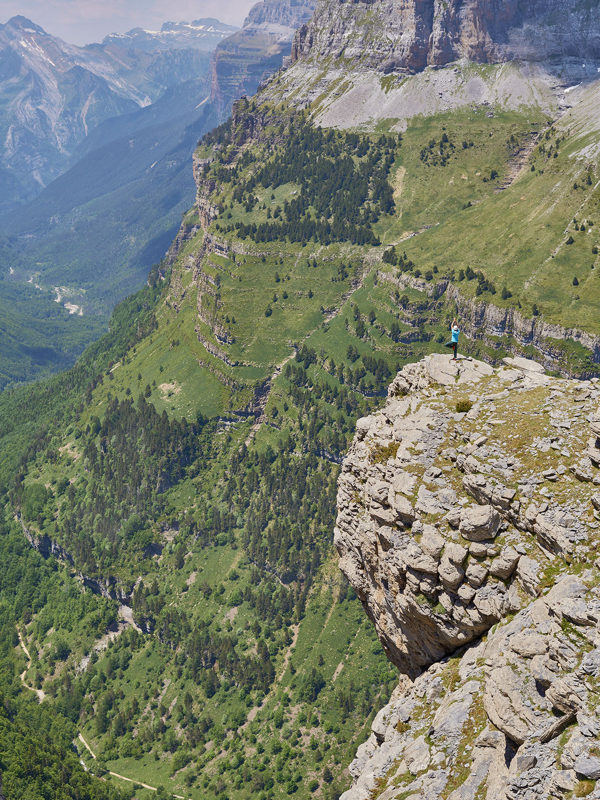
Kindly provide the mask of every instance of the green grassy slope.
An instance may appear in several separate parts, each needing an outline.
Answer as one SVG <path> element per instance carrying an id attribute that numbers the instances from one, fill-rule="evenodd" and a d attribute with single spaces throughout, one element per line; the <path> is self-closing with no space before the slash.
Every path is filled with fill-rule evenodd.
<path id="1" fill-rule="evenodd" d="M 569 153 L 581 153 L 574 124 L 554 159 L 558 128 L 531 113 L 465 112 L 415 120 L 404 134 L 315 132 L 302 114 L 246 103 L 239 106 L 231 123 L 205 139 L 198 154 L 209 160 L 200 190 L 202 213 L 210 204 L 219 214 L 203 232 L 196 208 L 185 217 L 183 245 L 165 277 L 119 310 L 111 337 L 88 354 L 71 377 L 3 399 L 1 436 L 16 452 L 2 463 L 7 517 L 19 513 L 31 536 L 47 535 L 71 555 L 74 571 L 124 594 L 120 635 L 95 642 L 71 631 L 59 616 L 50 627 L 45 607 L 19 622 L 37 659 L 29 677 L 69 714 L 98 757 L 94 766 L 185 796 L 227 798 L 336 797 L 349 780 L 345 768 L 368 730 L 368 721 L 390 692 L 395 678 L 355 597 L 340 580 L 332 550 L 336 477 L 357 419 L 379 405 L 397 367 L 443 345 L 454 307 L 432 290 L 436 282 L 454 280 L 464 293 L 502 305 L 538 303 L 550 320 L 576 323 L 593 330 L 593 284 L 568 309 L 555 310 L 532 276 L 554 242 L 560 242 L 572 217 L 574 243 L 564 246 L 569 269 L 581 271 L 596 228 L 579 209 L 594 198 L 597 163 L 582 165 Z M 518 149 L 535 146 L 533 160 L 514 181 Z M 538 237 L 523 234 L 526 205 Z M 549 209 L 544 222 L 533 212 L 542 202 Z M 98 601 L 114 612 L 114 600 Z M 26 412 L 13 419 L 18 402 Z"/>
<path id="2" fill-rule="evenodd" d="M 481 272 L 498 288 L 498 295 L 482 297 L 498 305 L 521 305 L 527 317 L 535 304 L 548 322 L 596 333 L 600 293 L 598 248 L 600 244 L 600 173 L 598 169 L 599 127 L 585 101 L 552 125 L 529 114 L 525 118 L 499 111 L 491 119 L 482 114 L 456 113 L 416 122 L 405 138 L 406 173 L 399 203 L 404 213 L 385 230 L 386 242 L 394 243 L 409 231 L 421 231 L 420 235 L 402 243 L 402 248 L 424 273 L 436 266 L 442 274 L 469 268 Z M 458 145 L 472 129 L 479 132 L 479 144 L 451 156 L 446 166 L 417 161 L 420 144 L 425 140 L 440 140 L 443 131 Z M 513 299 L 503 303 L 499 293 L 504 285 L 513 293 Z M 466 296 L 474 295 L 475 284 L 459 286 Z M 408 145 L 412 131 L 419 134 L 410 154 Z M 518 152 L 522 147 L 532 151 L 526 160 Z M 487 158 L 479 159 L 477 149 L 488 151 Z M 491 182 L 492 169 L 499 175 Z M 537 130 L 537 138 L 527 140 Z"/>

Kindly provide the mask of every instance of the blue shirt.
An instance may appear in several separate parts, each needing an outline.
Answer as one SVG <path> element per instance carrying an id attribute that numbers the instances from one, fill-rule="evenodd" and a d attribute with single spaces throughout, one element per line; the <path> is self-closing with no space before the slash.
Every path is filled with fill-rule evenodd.
<path id="1" fill-rule="evenodd" d="M 458 327 L 454 327 L 451 329 L 452 335 L 451 341 L 454 343 L 458 343 L 460 331 Z"/>

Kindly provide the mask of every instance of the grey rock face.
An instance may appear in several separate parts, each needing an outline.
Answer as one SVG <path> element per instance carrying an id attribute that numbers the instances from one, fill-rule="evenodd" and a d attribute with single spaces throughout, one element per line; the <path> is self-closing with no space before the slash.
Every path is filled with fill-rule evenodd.
<path id="1" fill-rule="evenodd" d="M 362 67 L 376 68 L 385 73 L 397 71 L 419 71 L 430 65 L 440 66 L 463 58 L 478 62 L 490 63 L 518 59 L 537 61 L 568 58 L 589 59 L 600 58 L 600 20 L 596 8 L 573 0 L 533 0 L 527 4 L 513 0 L 364 0 L 349 3 L 342 0 L 320 0 L 311 21 L 300 29 L 295 39 L 292 54 L 294 59 L 303 58 L 321 59 L 331 56 L 360 61 Z"/>
<path id="2" fill-rule="evenodd" d="M 219 106 L 222 112 L 226 111 L 234 100 L 245 94 L 249 96 L 253 95 L 262 81 L 278 70 L 289 55 L 295 32 L 303 24 L 307 23 L 315 9 L 315 0 L 263 0 L 252 7 L 241 30 L 225 39 L 215 50 L 212 67 L 212 98 Z"/>
<path id="3" fill-rule="evenodd" d="M 511 621 L 501 623 L 494 632 L 459 655 L 431 666 L 411 683 L 404 682 L 375 720 L 371 737 L 360 749 L 360 759 L 350 768 L 356 783 L 342 796 L 343 800 L 368 800 L 376 785 L 384 798 L 409 797 L 430 800 L 446 798 L 469 800 L 557 798 L 576 787 L 579 779 L 600 780 L 600 760 L 595 751 L 600 723 L 594 700 L 598 684 L 585 684 L 586 656 L 577 645 L 583 630 L 577 626 L 566 635 L 560 621 L 560 608 L 570 601 L 580 600 L 593 607 L 598 600 L 600 589 L 587 587 L 567 576 L 542 598 L 520 611 Z M 540 691 L 539 676 L 541 663 L 553 680 L 558 693 Z M 434 785 L 427 780 L 434 774 Z M 427 731 L 426 739 L 418 731 Z"/>
<path id="4" fill-rule="evenodd" d="M 463 537 L 470 541 L 483 541 L 487 539 L 493 538 L 497 535 L 501 520 L 501 516 L 490 504 L 480 506 L 478 505 L 467 508 L 462 513 L 459 525 L 459 530 Z"/>
<path id="5" fill-rule="evenodd" d="M 596 746 L 600 725 L 596 697 L 600 687 L 600 583 L 594 563 L 600 532 L 595 513 L 600 470 L 589 462 L 589 480 L 580 481 L 572 469 L 586 443 L 600 403 L 600 385 L 552 378 L 526 359 L 513 359 L 499 371 L 473 360 L 450 366 L 446 356 L 431 356 L 402 370 L 392 382 L 384 409 L 361 421 L 340 476 L 335 540 L 341 567 L 358 594 L 389 657 L 405 675 L 391 701 L 374 720 L 372 737 L 361 747 L 351 771 L 355 782 L 343 800 L 368 800 L 376 788 L 378 797 L 463 800 L 545 800 L 572 791 L 580 779 L 600 780 Z M 539 442 L 556 440 L 555 420 L 562 419 L 559 449 L 540 447 Z M 467 415 L 455 413 L 458 399 L 473 403 Z M 577 578 L 570 574 L 573 564 L 580 564 Z M 546 487 L 560 486 L 555 499 Z M 570 417 L 575 397 L 579 414 Z"/>
<path id="6" fill-rule="evenodd" d="M 581 755 L 575 760 L 574 767 L 575 772 L 588 779 L 596 780 L 600 778 L 600 759 L 596 756 L 587 756 Z"/>

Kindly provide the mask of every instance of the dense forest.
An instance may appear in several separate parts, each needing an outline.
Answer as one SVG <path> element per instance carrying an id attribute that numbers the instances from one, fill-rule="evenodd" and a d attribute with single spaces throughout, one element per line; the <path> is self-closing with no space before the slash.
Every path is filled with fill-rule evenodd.
<path id="1" fill-rule="evenodd" d="M 217 167 L 212 174 L 224 186 L 231 185 L 230 203 L 222 206 L 222 215 L 225 225 L 218 223 L 217 228 L 257 242 L 289 241 L 303 243 L 314 241 L 327 245 L 336 242 L 349 242 L 359 245 L 378 245 L 379 241 L 372 228 L 382 215 L 393 213 L 395 207 L 392 187 L 388 180 L 391 168 L 398 156 L 402 140 L 401 135 L 382 135 L 375 138 L 313 127 L 301 114 L 293 114 L 282 127 L 278 139 L 282 142 L 264 164 L 253 163 L 254 156 L 247 150 L 232 168 L 224 169 Z M 272 209 L 258 199 L 257 191 L 269 190 L 274 201 L 276 189 L 283 186 L 293 187 L 289 197 Z M 217 142 L 221 144 L 236 141 L 232 125 L 221 130 L 219 135 L 211 134 L 204 139 L 207 144 Z M 236 206 L 242 208 L 247 215 L 258 211 L 257 221 L 228 223 Z"/>
<path id="2" fill-rule="evenodd" d="M 101 360 L 104 372 L 93 376 L 80 364 L 69 397 L 41 392 L 29 400 L 42 411 L 56 403 L 72 444 L 66 452 L 50 427 L 40 436 L 28 416 L 5 435 L 34 431 L 6 496 L 28 530 L 60 543 L 77 569 L 106 581 L 116 573 L 141 574 L 128 599 L 138 630 L 131 628 L 110 643 L 105 655 L 92 653 L 82 674 L 73 672 L 74 659 L 82 658 L 92 641 L 117 624 L 116 605 L 73 586 L 70 611 L 62 598 L 52 616 L 43 603 L 19 607 L 12 619 L 27 627 L 28 637 L 39 643 L 50 634 L 53 648 L 35 655 L 29 678 L 44 688 L 63 715 L 69 736 L 82 724 L 103 746 L 97 769 L 116 759 L 139 758 L 155 753 L 168 753 L 175 771 L 184 771 L 191 787 L 214 768 L 205 747 L 219 740 L 247 763 L 247 777 L 267 799 L 281 786 L 296 791 L 308 765 L 328 764 L 327 730 L 336 734 L 336 760 L 354 748 L 353 728 L 371 709 L 371 698 L 391 689 L 390 674 L 367 626 L 369 657 L 379 666 L 359 681 L 349 675 L 331 694 L 326 691 L 325 651 L 310 668 L 302 666 L 261 724 L 263 748 L 289 725 L 310 731 L 315 747 L 275 752 L 277 766 L 253 764 L 236 732 L 250 709 L 264 702 L 300 624 L 313 624 L 315 582 L 331 551 L 337 471 L 357 417 L 379 402 L 395 365 L 352 348 L 338 364 L 304 344 L 281 376 L 283 405 L 270 411 L 275 439 L 257 446 L 231 434 L 219 433 L 217 420 L 175 418 L 155 410 L 147 385 L 137 396 L 111 397 L 102 411 L 92 405 L 120 348 L 137 341 L 114 328 L 113 358 Z M 243 560 L 220 581 L 205 579 L 189 588 L 177 577 L 213 553 L 243 552 Z M 169 675 L 180 693 L 174 711 L 158 700 L 160 671 Z M 241 627 L 215 624 L 215 609 L 237 608 L 247 622 Z M 297 702 L 310 708 L 318 696 L 324 704 L 320 714 L 305 713 L 296 724 L 285 710 Z M 317 784 L 332 799 L 340 791 L 329 766 L 323 766 Z M 338 614 L 354 608 L 361 619 L 353 593 L 343 586 L 336 590 Z M 228 797 L 229 778 L 207 779 L 211 796 Z M 185 508 L 174 496 L 191 482 L 197 487 L 192 507 Z M 130 306 L 143 310 L 147 335 L 153 330 L 152 302 L 144 309 L 139 299 Z M 161 532 L 168 527 L 177 530 L 176 540 L 165 548 Z M 56 562 L 28 551 L 47 571 L 57 570 Z M 146 673 L 144 694 L 130 692 Z M 12 530 L 26 552 L 27 545 L 16 525 Z M 146 663 L 159 671 L 143 673 Z M 217 709 L 230 707 L 225 719 Z M 24 588 L 34 579 L 20 579 Z"/>
<path id="3" fill-rule="evenodd" d="M 28 545 L 20 530 L 0 520 L 0 557 L 3 566 L 0 577 L 0 776 L 2 795 L 9 800 L 123 800 L 133 793 L 122 793 L 109 784 L 100 782 L 83 770 L 73 744 L 78 733 L 71 714 L 61 713 L 64 709 L 46 704 L 40 705 L 30 689 L 23 686 L 18 674 L 24 666 L 16 654 L 19 646 L 18 627 L 34 617 L 45 618 L 48 629 L 53 625 L 61 627 L 65 635 L 75 619 L 86 627 L 93 638 L 102 635 L 110 621 L 110 610 L 96 598 L 77 589 L 53 561 L 46 561 Z M 54 655 L 65 658 L 65 651 Z"/>

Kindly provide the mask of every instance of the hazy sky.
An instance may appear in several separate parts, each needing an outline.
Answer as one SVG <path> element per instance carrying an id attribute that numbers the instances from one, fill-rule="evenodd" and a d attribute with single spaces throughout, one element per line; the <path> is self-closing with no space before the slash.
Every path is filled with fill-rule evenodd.
<path id="1" fill-rule="evenodd" d="M 153 29 L 159 28 L 162 22 L 198 19 L 202 17 L 215 17 L 227 23 L 240 25 L 255 0 L 0 0 L 0 22 L 6 22 L 10 17 L 20 14 L 27 17 L 42 27 L 49 33 L 56 35 L 71 43 L 80 44 L 100 41 L 108 32 L 123 32 L 138 26 Z"/>

